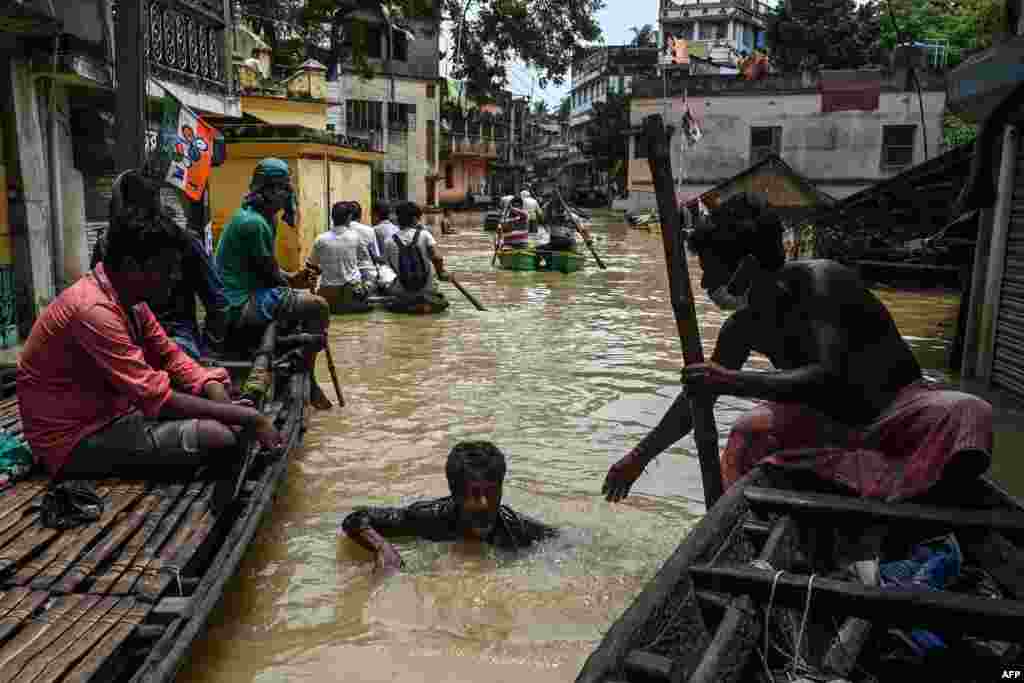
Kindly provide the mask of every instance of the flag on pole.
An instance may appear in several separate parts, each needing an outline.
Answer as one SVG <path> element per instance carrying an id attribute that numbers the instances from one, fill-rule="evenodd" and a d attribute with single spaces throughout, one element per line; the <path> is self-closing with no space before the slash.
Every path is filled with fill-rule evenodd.
<path id="1" fill-rule="evenodd" d="M 683 115 L 682 124 L 682 130 L 685 147 L 692 147 L 699 142 L 703 134 L 696 119 L 693 115 L 688 104 Z"/>
<path id="2" fill-rule="evenodd" d="M 212 167 L 212 151 L 216 130 L 176 98 L 170 90 L 164 87 L 163 116 L 160 134 L 159 155 L 168 164 L 164 180 L 168 185 L 181 189 L 190 200 L 199 201 L 202 197 Z"/>

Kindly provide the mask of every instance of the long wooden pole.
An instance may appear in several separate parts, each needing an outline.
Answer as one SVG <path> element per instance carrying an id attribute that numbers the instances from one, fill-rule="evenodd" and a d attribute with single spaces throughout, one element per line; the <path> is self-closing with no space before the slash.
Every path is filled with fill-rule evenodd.
<path id="1" fill-rule="evenodd" d="M 644 133 L 647 143 L 649 164 L 655 188 L 662 228 L 661 232 L 669 278 L 671 300 L 686 365 L 704 363 L 704 357 L 696 316 L 692 288 L 684 255 L 679 243 L 681 238 L 679 216 L 673 185 L 670 155 L 670 142 L 666 136 L 662 116 L 655 114 L 644 119 Z M 689 396 L 694 428 L 694 434 L 701 468 L 706 505 L 709 509 L 722 495 L 723 489 L 718 451 L 718 436 L 713 413 L 713 401 L 708 394 Z"/>

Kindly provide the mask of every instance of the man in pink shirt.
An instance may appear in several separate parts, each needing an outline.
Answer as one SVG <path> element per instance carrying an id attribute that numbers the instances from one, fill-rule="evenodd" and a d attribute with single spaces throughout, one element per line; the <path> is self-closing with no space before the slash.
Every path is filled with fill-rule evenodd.
<path id="1" fill-rule="evenodd" d="M 161 303 L 180 276 L 184 237 L 180 229 L 154 205 L 119 206 L 113 201 L 104 260 L 55 299 L 36 320 L 18 364 L 17 393 L 26 437 L 35 455 L 55 480 L 111 477 L 151 477 L 200 465 L 210 465 L 218 477 L 227 477 L 241 459 L 234 427 L 249 428 L 265 448 L 278 449 L 283 442 L 271 419 L 248 406 L 230 402 L 228 375 L 223 369 L 202 368 L 169 339 L 148 306 Z M 128 186 L 138 195 L 146 191 L 131 171 L 115 181 L 115 195 Z"/>

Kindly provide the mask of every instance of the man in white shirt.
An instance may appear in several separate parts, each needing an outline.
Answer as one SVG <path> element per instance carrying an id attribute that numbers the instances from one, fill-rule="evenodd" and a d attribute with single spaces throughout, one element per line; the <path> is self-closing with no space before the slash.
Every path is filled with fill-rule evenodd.
<path id="1" fill-rule="evenodd" d="M 521 193 L 521 197 L 523 201 L 523 208 L 526 212 L 528 216 L 528 226 L 529 232 L 533 233 L 537 231 L 537 226 L 542 217 L 540 205 L 538 201 L 534 198 L 528 189 L 524 189 Z"/>
<path id="2" fill-rule="evenodd" d="M 384 260 L 386 252 L 386 244 L 392 241 L 392 237 L 399 233 L 399 227 L 395 224 L 392 207 L 386 203 L 376 205 L 374 212 L 377 221 L 374 227 L 378 249 L 378 253 L 381 257 L 378 283 L 380 291 L 385 291 L 396 278 L 396 274 Z"/>
<path id="3" fill-rule="evenodd" d="M 397 297 L 396 306 L 401 310 L 421 313 L 440 312 L 446 309 L 450 302 L 437 290 L 436 279 L 447 280 L 448 274 L 444 266 L 444 261 L 436 246 L 436 242 L 431 234 L 419 221 L 423 213 L 415 203 L 406 201 L 398 204 L 395 209 L 400 231 L 385 246 L 385 262 L 398 274 L 388 291 Z"/>
<path id="4" fill-rule="evenodd" d="M 361 223 L 362 211 L 361 205 L 355 200 L 348 203 L 351 211 L 350 223 L 360 237 L 359 266 L 363 281 L 372 292 L 376 292 L 378 288 L 378 277 L 377 266 L 382 260 L 382 256 L 379 250 L 375 230 L 369 226 Z"/>
<path id="5" fill-rule="evenodd" d="M 327 301 L 333 314 L 369 310 L 370 306 L 367 300 L 369 292 L 359 267 L 359 253 L 364 248 L 360 234 L 351 221 L 352 207 L 349 202 L 338 202 L 332 208 L 332 229 L 321 234 L 315 241 L 308 262 L 321 270 L 320 283 L 316 293 Z"/>

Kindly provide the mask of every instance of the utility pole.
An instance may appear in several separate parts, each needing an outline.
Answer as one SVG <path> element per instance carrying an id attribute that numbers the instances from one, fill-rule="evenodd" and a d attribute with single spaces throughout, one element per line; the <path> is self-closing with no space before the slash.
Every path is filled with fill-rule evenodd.
<path id="1" fill-rule="evenodd" d="M 118 19 L 115 30 L 117 97 L 116 102 L 117 124 L 117 165 L 120 170 L 142 169 L 146 158 L 146 133 L 147 129 L 146 110 L 146 87 L 148 67 L 145 45 L 146 30 L 144 22 L 145 18 L 141 0 L 122 0 L 118 7 Z"/>

